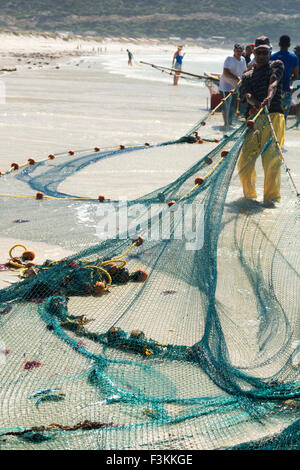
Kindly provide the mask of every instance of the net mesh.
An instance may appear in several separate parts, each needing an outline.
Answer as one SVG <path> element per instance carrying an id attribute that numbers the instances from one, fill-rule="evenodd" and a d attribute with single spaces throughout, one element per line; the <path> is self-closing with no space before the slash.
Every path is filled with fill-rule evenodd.
<path id="1" fill-rule="evenodd" d="M 60 185 L 66 178 L 96 161 L 134 151 L 153 152 L 157 146 L 146 145 L 129 148 L 78 152 L 73 156 L 63 154 L 58 158 L 26 165 L 1 177 L 3 212 L 0 228 L 2 238 L 25 244 L 11 251 L 10 269 L 17 268 L 21 279 L 0 291 L 0 338 L 2 342 L 0 376 L 1 427 L 0 446 L 4 449 L 224 449 L 268 449 L 299 449 L 299 256 L 299 204 L 285 172 L 282 178 L 282 200 L 279 210 L 266 210 L 259 204 L 239 198 L 240 184 L 234 172 L 238 156 L 246 138 L 257 139 L 253 129 L 240 122 L 238 128 L 218 142 L 213 149 L 173 182 L 140 198 L 128 202 L 86 198 L 60 191 Z M 181 139 L 157 145 L 181 144 L 189 151 L 189 142 L 198 143 L 199 137 L 194 133 L 206 123 L 207 115 Z M 46 247 L 47 259 L 33 266 L 27 265 L 33 258 L 26 246 Z M 115 235 L 101 242 L 101 228 L 113 225 Z M 121 226 L 125 215 L 130 222 L 130 231 Z M 269 142 L 278 153 L 271 131 Z M 269 126 L 266 116 L 260 126 Z M 40 191 L 39 201 L 33 191 Z M 56 258 L 60 249 L 65 255 Z"/>

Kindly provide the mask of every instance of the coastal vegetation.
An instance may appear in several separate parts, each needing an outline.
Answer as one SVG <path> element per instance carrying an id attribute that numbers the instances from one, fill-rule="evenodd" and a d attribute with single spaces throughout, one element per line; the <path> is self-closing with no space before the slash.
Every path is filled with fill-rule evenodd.
<path id="1" fill-rule="evenodd" d="M 274 41 L 278 40 L 279 35 L 288 33 L 295 41 L 300 41 L 300 0 L 253 0 L 250 4 L 246 2 L 237 2 L 233 0 L 150 0 L 84 0 L 66 0 L 62 2 L 57 0 L 0 0 L 0 27 L 16 30 L 24 30 L 70 32 L 77 34 L 88 34 L 100 36 L 128 36 L 136 38 L 145 37 L 164 39 L 174 36 L 182 38 L 201 39 L 208 39 L 214 36 L 221 36 L 230 41 L 236 39 L 243 41 L 250 41 L 258 35 L 266 34 Z"/>

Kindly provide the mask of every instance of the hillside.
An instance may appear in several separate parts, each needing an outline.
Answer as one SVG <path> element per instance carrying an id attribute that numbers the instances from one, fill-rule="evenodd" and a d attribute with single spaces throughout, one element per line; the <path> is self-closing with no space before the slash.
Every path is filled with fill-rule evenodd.
<path id="1" fill-rule="evenodd" d="M 62 2 L 57 0 L 0 0 L 0 27 L 14 29 L 45 31 L 68 31 L 78 34 L 90 33 L 101 36 L 122 36 L 167 38 L 171 36 L 197 38 L 209 38 L 215 35 L 224 37 L 228 40 L 252 41 L 257 35 L 267 34 L 275 43 L 281 34 L 289 34 L 294 42 L 300 42 L 300 0 L 253 0 L 249 3 L 230 0 L 151 0 L 70 0 L 66 0 Z"/>

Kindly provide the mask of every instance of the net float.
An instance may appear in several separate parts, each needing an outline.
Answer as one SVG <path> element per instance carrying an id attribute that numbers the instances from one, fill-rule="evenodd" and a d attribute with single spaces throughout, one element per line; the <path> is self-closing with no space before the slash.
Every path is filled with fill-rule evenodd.
<path id="1" fill-rule="evenodd" d="M 168 202 L 168 206 L 170 207 L 174 205 L 175 203 L 176 205 L 176 201 L 172 200 Z"/>
<path id="2" fill-rule="evenodd" d="M 150 146 L 150 143 L 146 142 L 144 145 L 146 146 Z"/>
<path id="3" fill-rule="evenodd" d="M 100 148 L 99 147 L 95 147 L 94 150 L 95 152 L 99 152 L 100 150 Z"/>
<path id="4" fill-rule="evenodd" d="M 55 155 L 53 154 L 49 154 L 48 157 L 48 159 L 52 159 L 50 160 L 55 159 Z"/>
<path id="5" fill-rule="evenodd" d="M 73 155 L 76 153 L 72 150 L 69 150 L 68 153 L 69 155 Z"/>
<path id="6" fill-rule="evenodd" d="M 251 129 L 253 129 L 255 125 L 255 121 L 251 120 L 248 120 L 246 124 L 248 128 L 249 127 Z"/>
<path id="7" fill-rule="evenodd" d="M 41 192 L 37 192 L 36 195 L 36 199 L 40 200 L 44 198 L 44 194 Z"/>
<path id="8" fill-rule="evenodd" d="M 140 330 L 132 330 L 130 336 L 130 338 L 135 339 L 141 339 L 141 340 L 145 339 L 145 333 Z"/>
<path id="9" fill-rule="evenodd" d="M 35 257 L 35 253 L 32 251 L 27 251 L 27 250 L 23 252 L 22 256 L 23 260 L 28 261 L 32 261 Z"/>
<path id="10" fill-rule="evenodd" d="M 211 164 L 213 161 L 211 157 L 207 157 L 205 160 L 205 161 L 207 164 Z"/>
<path id="11" fill-rule="evenodd" d="M 135 244 L 137 247 L 142 245 L 144 241 L 144 239 L 140 236 L 136 237 L 138 238 L 132 240 L 132 243 L 136 243 Z"/>
<path id="12" fill-rule="evenodd" d="M 11 169 L 12 168 L 15 170 L 19 169 L 19 164 L 15 162 L 14 161 L 11 165 Z"/>
<path id="13" fill-rule="evenodd" d="M 195 180 L 195 185 L 200 185 L 204 182 L 204 178 L 201 177 L 197 177 Z"/>
<path id="14" fill-rule="evenodd" d="M 103 265 L 103 268 L 107 271 L 108 271 L 110 275 L 112 275 L 116 274 L 117 270 L 118 270 L 118 266 L 114 263 L 109 263 L 111 264 L 107 264 Z"/>
<path id="15" fill-rule="evenodd" d="M 93 287 L 93 295 L 97 296 L 101 296 L 104 293 L 105 289 L 105 284 L 102 282 L 96 282 L 96 283 Z"/>
<path id="16" fill-rule="evenodd" d="M 224 158 L 229 154 L 229 150 L 223 150 L 221 153 L 221 157 Z"/>
<path id="17" fill-rule="evenodd" d="M 143 270 L 137 270 L 137 271 L 133 273 L 130 277 L 130 279 L 136 282 L 145 282 L 148 276 L 147 272 L 146 272 Z"/>
<path id="18" fill-rule="evenodd" d="M 220 141 L 220 140 L 215 138 L 214 141 L 214 142 L 219 143 Z"/>
<path id="19" fill-rule="evenodd" d="M 105 196 L 103 195 L 99 195 L 98 198 L 99 202 L 104 202 L 105 200 Z"/>
<path id="20" fill-rule="evenodd" d="M 30 158 L 29 157 L 28 162 L 30 165 L 34 165 L 36 163 L 34 159 L 32 158 Z"/>
<path id="21" fill-rule="evenodd" d="M 125 146 L 124 145 L 120 145 L 120 149 L 125 149 Z"/>

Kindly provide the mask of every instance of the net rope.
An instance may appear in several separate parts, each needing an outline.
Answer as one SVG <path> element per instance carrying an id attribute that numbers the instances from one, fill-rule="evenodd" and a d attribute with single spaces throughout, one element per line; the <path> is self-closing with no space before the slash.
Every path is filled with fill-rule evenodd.
<path id="1" fill-rule="evenodd" d="M 234 170 L 245 139 L 257 139 L 254 129 L 243 122 L 202 158 L 173 182 L 125 205 L 120 201 L 105 201 L 101 205 L 98 198 L 81 198 L 59 191 L 59 186 L 66 178 L 101 159 L 115 157 L 139 150 L 150 152 L 157 146 L 180 144 L 197 143 L 199 137 L 194 134 L 208 119 L 208 114 L 181 139 L 160 144 L 75 153 L 71 160 L 69 154 L 11 170 L 1 177 L 4 207 L 0 228 L 3 237 L 29 241 L 21 249 L 28 253 L 28 244 L 46 243 L 67 250 L 64 259 L 50 258 L 40 264 L 29 266 L 30 256 L 18 255 L 20 246 L 11 250 L 10 263 L 20 263 L 20 281 L 0 290 L 0 310 L 2 354 L 6 359 L 0 368 L 2 416 L 0 446 L 4 449 L 51 449 L 78 448 L 101 449 L 192 449 L 299 448 L 299 260 L 295 255 L 299 249 L 299 201 L 288 172 L 283 172 L 282 185 L 283 197 L 279 211 L 266 211 L 254 202 L 237 199 L 240 184 Z M 107 221 L 115 217 L 120 222 L 125 208 L 131 210 L 132 235 L 120 228 L 116 236 L 97 243 L 94 230 L 100 208 L 108 206 Z M 42 200 L 22 195 L 25 187 L 44 192 Z M 88 220 L 78 225 L 78 212 L 87 207 Z M 271 130 L 267 146 L 279 152 Z M 262 111 L 261 127 L 269 126 L 268 115 Z M 190 227 L 190 234 L 184 234 L 183 221 Z"/>

